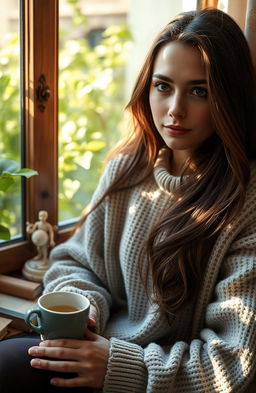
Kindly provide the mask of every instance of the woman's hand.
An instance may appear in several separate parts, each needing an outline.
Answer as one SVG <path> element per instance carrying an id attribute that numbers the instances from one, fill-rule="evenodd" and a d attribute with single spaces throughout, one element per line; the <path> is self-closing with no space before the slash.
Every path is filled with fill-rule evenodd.
<path id="1" fill-rule="evenodd" d="M 52 378 L 49 382 L 53 385 L 64 387 L 76 387 L 83 386 L 97 388 L 102 388 L 107 368 L 109 353 L 109 341 L 106 339 L 88 330 L 85 332 L 85 340 L 61 339 L 43 341 L 36 347 L 32 347 L 27 351 L 31 355 L 36 357 L 31 360 L 31 366 L 40 369 L 62 372 L 78 373 L 76 377 L 68 379 L 64 378 Z M 42 359 L 45 357 L 52 359 L 50 360 Z M 59 359 L 56 361 L 53 359 Z"/>
<path id="2" fill-rule="evenodd" d="M 96 328 L 97 315 L 97 311 L 96 307 L 91 304 L 90 307 L 90 309 L 88 321 L 88 326 L 93 327 L 91 328 Z"/>

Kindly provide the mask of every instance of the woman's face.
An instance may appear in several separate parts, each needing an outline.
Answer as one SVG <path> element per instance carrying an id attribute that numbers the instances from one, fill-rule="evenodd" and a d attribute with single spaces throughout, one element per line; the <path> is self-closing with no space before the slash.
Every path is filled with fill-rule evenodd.
<path id="1" fill-rule="evenodd" d="M 159 52 L 156 58 L 153 70 L 149 99 L 152 114 L 155 125 L 162 138 L 168 147 L 173 150 L 173 155 L 179 157 L 183 160 L 192 156 L 194 151 L 207 139 L 214 133 L 214 129 L 209 106 L 205 67 L 201 59 L 199 51 L 195 48 L 177 42 L 173 42 L 164 46 Z"/>

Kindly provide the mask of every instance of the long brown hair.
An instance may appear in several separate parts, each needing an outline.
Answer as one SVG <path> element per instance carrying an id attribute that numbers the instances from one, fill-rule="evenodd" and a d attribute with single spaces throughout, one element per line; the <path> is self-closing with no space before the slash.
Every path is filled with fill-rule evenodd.
<path id="1" fill-rule="evenodd" d="M 151 173 L 159 152 L 164 143 L 154 124 L 149 103 L 149 93 L 154 63 L 159 50 L 165 45 L 173 41 L 177 41 L 197 48 L 201 55 L 205 65 L 209 92 L 209 103 L 216 132 L 197 151 L 193 160 L 195 170 L 181 185 L 175 192 L 176 198 L 171 207 L 152 230 L 145 246 L 148 257 L 148 273 L 152 276 L 154 299 L 162 313 L 168 317 L 188 301 L 196 292 L 212 247 L 221 229 L 232 222 L 244 202 L 246 189 L 250 176 L 250 160 L 255 158 L 256 146 L 255 134 L 256 118 L 256 93 L 255 74 L 246 39 L 238 26 L 231 17 L 217 9 L 204 9 L 206 10 L 182 13 L 167 25 L 155 40 L 139 73 L 131 99 L 127 106 L 133 122 L 132 133 L 109 155 L 110 159 L 116 154 L 121 152 L 130 155 L 130 164 L 109 187 L 97 205 L 108 195 L 128 187 L 126 182 L 131 179 L 134 172 L 140 170 L 142 180 Z"/>

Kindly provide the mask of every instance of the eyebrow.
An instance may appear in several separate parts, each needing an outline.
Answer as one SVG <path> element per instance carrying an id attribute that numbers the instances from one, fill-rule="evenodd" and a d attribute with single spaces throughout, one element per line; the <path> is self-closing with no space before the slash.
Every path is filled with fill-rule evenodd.
<path id="1" fill-rule="evenodd" d="M 172 83 L 174 83 L 174 81 L 170 78 L 164 75 L 156 73 L 155 75 L 154 73 L 152 77 L 155 78 L 159 79 Z M 187 85 L 193 85 L 197 84 L 195 85 L 202 84 L 207 84 L 207 83 L 206 79 L 199 79 L 197 80 L 191 80 L 187 82 Z"/>

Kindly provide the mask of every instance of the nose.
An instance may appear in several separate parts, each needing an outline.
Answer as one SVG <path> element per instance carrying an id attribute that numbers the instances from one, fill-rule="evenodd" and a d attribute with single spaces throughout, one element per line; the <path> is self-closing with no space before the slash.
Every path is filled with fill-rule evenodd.
<path id="1" fill-rule="evenodd" d="M 184 99 L 180 93 L 178 92 L 177 92 L 172 96 L 170 97 L 168 111 L 168 115 L 172 117 L 173 118 L 184 118 L 186 115 L 186 109 Z"/>

